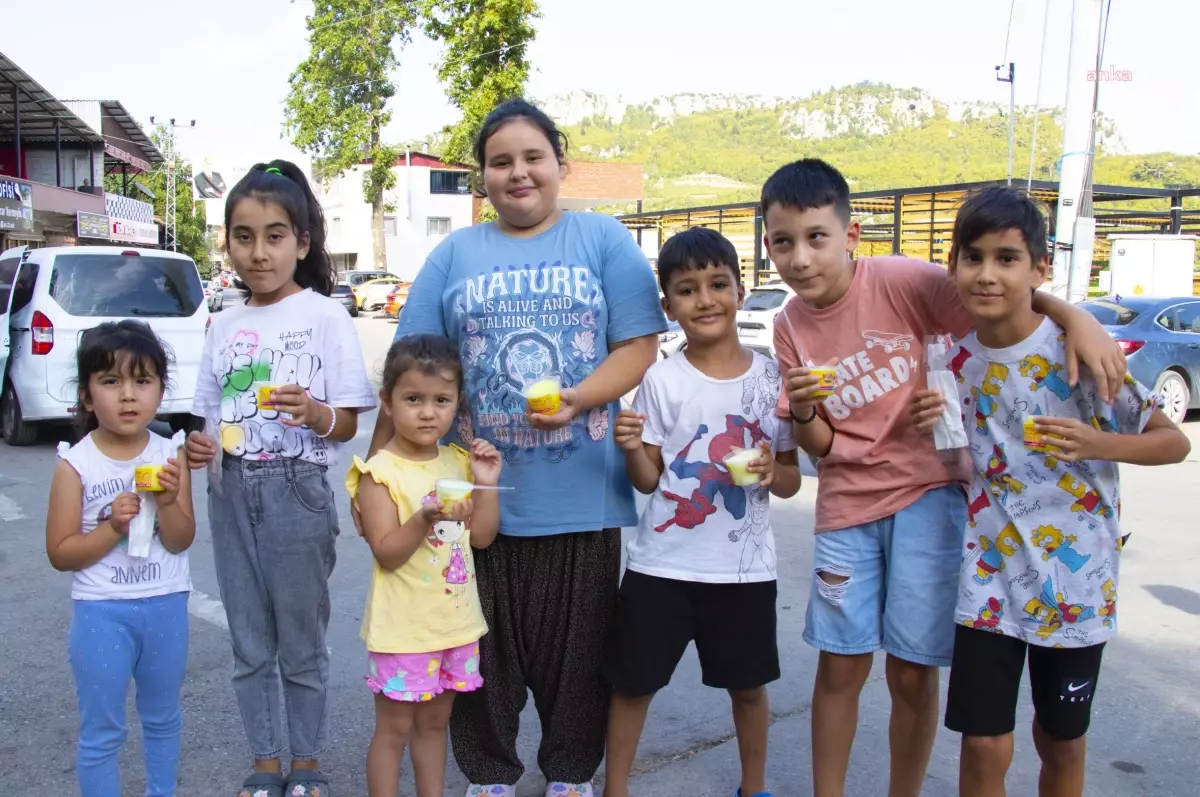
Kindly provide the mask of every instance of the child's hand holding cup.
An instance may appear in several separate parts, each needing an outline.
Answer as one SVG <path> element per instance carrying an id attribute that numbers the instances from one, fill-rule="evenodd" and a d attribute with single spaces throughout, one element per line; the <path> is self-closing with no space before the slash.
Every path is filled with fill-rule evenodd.
<path id="1" fill-rule="evenodd" d="M 794 417 L 800 419 L 807 419 L 814 415 L 818 404 L 833 393 L 836 386 L 836 370 L 837 358 L 832 358 L 823 366 L 807 365 L 789 370 L 786 375 L 785 383 L 791 412 Z"/>

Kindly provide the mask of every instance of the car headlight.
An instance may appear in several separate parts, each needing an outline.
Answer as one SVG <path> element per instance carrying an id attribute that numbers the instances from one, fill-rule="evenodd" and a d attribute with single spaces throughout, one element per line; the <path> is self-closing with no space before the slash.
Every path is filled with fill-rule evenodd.
<path id="1" fill-rule="evenodd" d="M 665 333 L 661 333 L 659 337 L 660 343 L 666 343 L 672 341 L 678 337 L 678 333 L 670 332 Z"/>

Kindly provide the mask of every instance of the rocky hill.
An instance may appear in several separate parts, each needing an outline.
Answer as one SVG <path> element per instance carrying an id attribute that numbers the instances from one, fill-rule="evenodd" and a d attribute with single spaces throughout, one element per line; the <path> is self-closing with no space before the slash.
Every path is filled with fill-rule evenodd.
<path id="1" fill-rule="evenodd" d="M 543 100 L 541 104 L 563 127 L 570 141 L 572 157 L 590 160 L 610 159 L 643 163 L 646 176 L 646 209 L 754 200 L 763 180 L 781 163 L 804 156 L 825 157 L 840 168 L 857 191 L 1002 178 L 1007 173 L 1008 105 L 940 101 L 923 91 L 867 82 L 794 98 L 717 94 L 678 94 L 642 103 L 582 91 Z M 1097 183 L 1155 186 L 1200 186 L 1200 157 L 1167 153 L 1133 154 L 1126 152 L 1114 122 L 1101 118 L 1095 179 Z M 1040 110 L 1034 178 L 1057 180 L 1056 162 L 1062 148 L 1061 109 Z M 1014 174 L 1023 179 L 1027 173 L 1034 121 L 1032 108 L 1017 108 Z"/>

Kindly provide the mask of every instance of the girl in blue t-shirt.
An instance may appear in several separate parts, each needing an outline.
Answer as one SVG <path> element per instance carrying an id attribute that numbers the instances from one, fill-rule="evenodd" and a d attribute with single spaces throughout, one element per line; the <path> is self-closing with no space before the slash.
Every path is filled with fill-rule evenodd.
<path id="1" fill-rule="evenodd" d="M 516 489 L 501 495 L 501 534 L 487 550 L 476 553 L 478 591 L 490 632 L 480 643 L 487 688 L 458 697 L 450 723 L 455 758 L 472 783 L 467 793 L 511 797 L 524 769 L 516 753 L 516 735 L 527 688 L 533 691 L 543 730 L 539 760 L 548 784 L 547 795 L 592 794 L 590 782 L 603 757 L 609 691 L 600 671 L 616 603 L 620 563 L 620 528 L 637 522 L 633 494 L 610 429 L 622 396 L 634 389 L 658 356 L 657 335 L 667 329 L 653 272 L 629 231 L 609 215 L 562 212 L 558 192 L 566 173 L 565 140 L 549 117 L 526 101 L 514 100 L 497 107 L 483 123 L 474 153 L 482 172 L 482 192 L 496 209 L 497 220 L 455 231 L 432 252 L 411 288 L 396 338 L 418 333 L 446 335 L 457 343 L 463 360 L 465 405 L 453 434 L 463 443 L 479 436 L 494 444 L 506 460 L 501 482 Z M 547 377 L 562 381 L 561 407 L 550 413 L 530 413 L 524 391 Z M 372 454 L 394 433 L 382 420 L 372 440 Z"/>

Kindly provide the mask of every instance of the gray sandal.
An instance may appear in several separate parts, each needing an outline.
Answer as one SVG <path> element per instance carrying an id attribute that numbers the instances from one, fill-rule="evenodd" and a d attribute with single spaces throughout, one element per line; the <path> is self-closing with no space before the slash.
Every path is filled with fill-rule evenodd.
<path id="1" fill-rule="evenodd" d="M 329 786 L 328 778 L 318 770 L 293 769 L 289 774 L 286 780 L 285 789 L 283 793 L 284 797 L 331 797 L 332 793 Z"/>
<path id="2" fill-rule="evenodd" d="M 266 772 L 255 772 L 245 780 L 237 797 L 284 797 L 285 791 L 285 783 L 282 777 L 278 774 Z"/>

